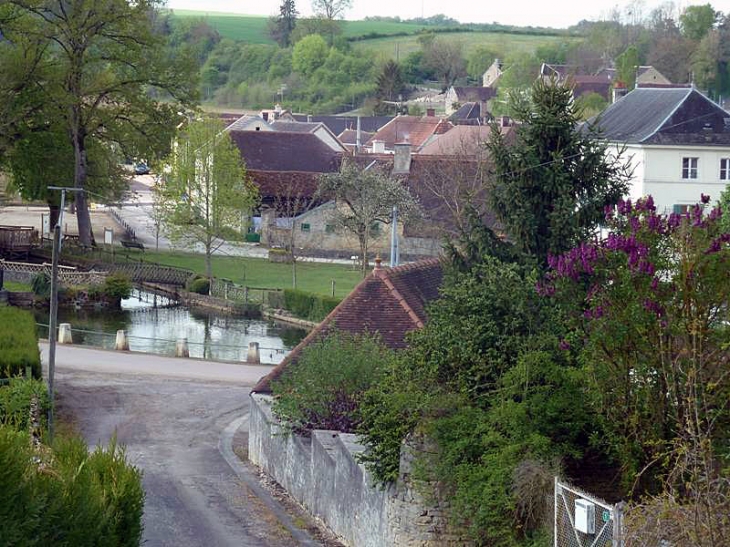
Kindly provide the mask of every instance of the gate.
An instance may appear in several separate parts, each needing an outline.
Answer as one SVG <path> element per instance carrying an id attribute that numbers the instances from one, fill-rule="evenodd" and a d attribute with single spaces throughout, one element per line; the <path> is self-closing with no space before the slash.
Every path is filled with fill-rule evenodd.
<path id="1" fill-rule="evenodd" d="M 623 547 L 624 543 L 622 539 L 622 513 L 623 503 L 611 505 L 600 499 L 562 482 L 556 476 L 554 495 L 554 547 Z"/>

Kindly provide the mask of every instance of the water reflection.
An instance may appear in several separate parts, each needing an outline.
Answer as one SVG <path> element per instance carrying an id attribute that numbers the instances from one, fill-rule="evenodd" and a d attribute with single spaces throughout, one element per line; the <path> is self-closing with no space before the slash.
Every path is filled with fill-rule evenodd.
<path id="1" fill-rule="evenodd" d="M 132 298 L 122 301 L 122 311 L 59 310 L 59 323 L 66 322 L 72 324 L 74 343 L 113 349 L 116 331 L 122 329 L 128 331 L 130 350 L 166 355 L 173 355 L 177 338 L 187 337 L 191 356 L 209 359 L 240 361 L 245 360 L 249 342 L 258 342 L 261 349 L 261 362 L 276 364 L 307 334 L 304 330 L 272 322 L 222 315 L 206 311 L 176 306 L 162 297 L 156 297 L 150 293 L 135 293 Z M 48 324 L 48 310 L 36 310 L 36 322 Z M 40 337 L 47 337 L 47 328 L 40 327 Z M 167 307 L 153 307 L 155 299 L 158 305 Z"/>

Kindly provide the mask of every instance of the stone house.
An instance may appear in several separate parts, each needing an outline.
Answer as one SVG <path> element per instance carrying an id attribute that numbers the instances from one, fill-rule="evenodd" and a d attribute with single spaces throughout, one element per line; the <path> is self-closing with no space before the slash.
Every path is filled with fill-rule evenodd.
<path id="1" fill-rule="evenodd" d="M 463 104 L 470 102 L 479 103 L 481 115 L 485 116 L 488 111 L 488 102 L 496 96 L 496 88 L 491 87 L 469 86 L 453 86 L 446 92 L 445 101 L 445 111 L 446 115 L 450 115 L 457 111 Z"/>
<path id="2" fill-rule="evenodd" d="M 701 193 L 709 196 L 714 203 L 730 182 L 730 114 L 694 88 L 682 87 L 678 88 L 637 88 L 607 108 L 599 117 L 603 138 L 610 144 L 610 154 L 623 150 L 622 156 L 633 171 L 629 196 L 633 200 L 652 194 L 659 213 L 682 212 L 699 201 Z"/>
<path id="3" fill-rule="evenodd" d="M 503 73 L 503 64 L 501 60 L 497 58 L 484 73 L 482 77 L 483 87 L 487 87 L 496 88 L 498 81 L 501 77 Z"/>
<path id="4" fill-rule="evenodd" d="M 419 116 L 401 115 L 394 118 L 373 135 L 365 144 L 365 150 L 374 154 L 385 154 L 394 152 L 396 144 L 406 142 L 410 144 L 412 152 L 416 153 L 436 136 L 446 132 L 454 126 L 447 120 L 437 117 L 431 109 L 426 116 Z"/>

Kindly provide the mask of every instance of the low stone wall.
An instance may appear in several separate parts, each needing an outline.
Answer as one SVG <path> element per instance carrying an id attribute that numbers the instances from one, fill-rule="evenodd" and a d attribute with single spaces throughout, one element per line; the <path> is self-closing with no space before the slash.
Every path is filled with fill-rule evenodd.
<path id="1" fill-rule="evenodd" d="M 427 503 L 419 492 L 411 475 L 413 453 L 405 449 L 401 458 L 401 476 L 397 483 L 384 489 L 374 486 L 373 476 L 355 459 L 365 448 L 359 444 L 355 435 L 317 429 L 308 437 L 286 434 L 271 412 L 271 396 L 252 393 L 249 432 L 249 458 L 282 486 L 313 515 L 323 521 L 345 544 L 355 547 L 436 547 L 470 545 L 458 535 L 449 533 L 444 512 L 444 505 L 437 502 Z"/>

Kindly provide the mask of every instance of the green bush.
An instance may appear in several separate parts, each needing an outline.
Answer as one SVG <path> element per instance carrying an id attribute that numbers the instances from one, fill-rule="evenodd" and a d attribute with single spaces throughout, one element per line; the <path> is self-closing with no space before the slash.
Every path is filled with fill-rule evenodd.
<path id="1" fill-rule="evenodd" d="M 140 470 L 126 463 L 124 451 L 113 440 L 106 450 L 99 448 L 89 455 L 86 443 L 79 437 L 57 440 L 52 456 L 46 451 L 33 451 L 27 432 L 18 432 L 7 426 L 0 426 L 0 495 L 0 536 L 4 545 L 63 545 L 83 547 L 104 546 L 137 546 L 141 543 L 144 497 Z"/>
<path id="2" fill-rule="evenodd" d="M 190 283 L 189 287 L 189 291 L 195 293 L 203 295 L 209 295 L 210 289 L 210 282 L 207 278 L 197 277 Z"/>
<path id="3" fill-rule="evenodd" d="M 319 322 L 323 320 L 341 301 L 337 298 L 309 293 L 302 291 L 291 289 L 284 289 L 284 308 L 291 312 L 295 316 L 302 319 Z"/>
<path id="4" fill-rule="evenodd" d="M 33 293 L 40 297 L 47 298 L 50 296 L 51 285 L 51 281 L 50 276 L 44 272 L 40 272 L 33 277 L 31 283 L 31 289 Z"/>
<path id="5" fill-rule="evenodd" d="M 39 409 L 42 420 L 45 419 L 49 404 L 48 391 L 46 385 L 41 380 L 27 379 L 18 377 L 10 379 L 9 385 L 0 386 L 0 424 L 8 425 L 19 431 L 26 431 L 29 426 L 30 405 L 33 397 L 37 396 L 40 405 Z M 42 421 L 41 426 L 46 427 Z"/>
<path id="6" fill-rule="evenodd" d="M 30 367 L 34 378 L 41 378 L 41 365 L 36 326 L 32 314 L 26 311 L 11 307 L 0 307 L 0 353 L 0 378 L 17 376 L 25 374 L 26 367 Z"/>
<path id="7" fill-rule="evenodd" d="M 354 432 L 360 423 L 359 408 L 361 399 L 365 391 L 382 376 L 383 372 L 393 356 L 391 350 L 381 344 L 377 337 L 366 334 L 353 334 L 336 331 L 326 337 L 307 346 L 295 366 L 289 367 L 280 379 L 271 384 L 276 399 L 273 408 L 274 413 L 290 429 L 299 433 L 314 429 L 329 429 L 346 432 Z"/>
<path id="8" fill-rule="evenodd" d="M 104 294 L 109 298 L 116 301 L 130 297 L 132 290 L 132 282 L 128 277 L 122 274 L 113 274 L 106 277 L 103 289 Z"/>
<path id="9" fill-rule="evenodd" d="M 281 309 L 285 307 L 284 299 L 284 295 L 283 291 L 272 291 L 267 291 L 267 303 L 269 308 L 277 309 Z"/>

